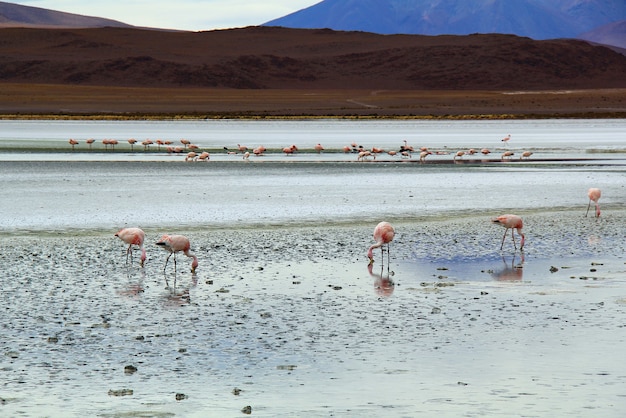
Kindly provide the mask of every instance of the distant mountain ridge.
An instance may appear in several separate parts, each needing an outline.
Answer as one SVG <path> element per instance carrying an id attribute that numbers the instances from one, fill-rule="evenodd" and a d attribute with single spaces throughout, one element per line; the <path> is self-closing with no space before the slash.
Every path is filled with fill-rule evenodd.
<path id="1" fill-rule="evenodd" d="M 199 32 L 173 32 L 132 28 L 47 29 L 13 28 L 0 29 L 0 83 L 15 83 L 150 87 L 189 87 L 254 89 L 482 90 L 548 90 L 614 88 L 626 88 L 626 57 L 604 47 L 598 47 L 579 40 L 537 40 L 511 35 L 494 34 L 459 36 L 382 35 L 372 33 L 293 29 L 270 27 L 250 27 L 239 29 Z"/>
<path id="2" fill-rule="evenodd" d="M 335 30 L 372 32 L 381 34 L 466 35 L 477 33 L 494 33 L 513 34 L 539 40 L 563 38 L 576 38 L 582 34 L 611 23 L 626 19 L 626 1 L 621 0 L 434 0 L 327 0 L 280 18 L 267 22 L 262 25 L 314 29 L 327 28 Z M 622 38 L 616 40 L 619 47 L 626 48 L 626 39 Z"/>
<path id="3" fill-rule="evenodd" d="M 84 28 L 107 27 L 133 27 L 125 23 L 114 20 L 68 13 L 35 7 L 27 6 L 4 2 L 0 2 L 0 28 L 5 27 L 27 27 L 50 28 Z"/>

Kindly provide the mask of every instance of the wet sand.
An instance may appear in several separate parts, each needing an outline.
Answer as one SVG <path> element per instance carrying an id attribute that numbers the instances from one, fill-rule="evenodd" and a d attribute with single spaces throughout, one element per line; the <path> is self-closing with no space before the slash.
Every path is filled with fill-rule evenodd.
<path id="1" fill-rule="evenodd" d="M 511 416 L 620 416 L 626 407 L 623 327 L 626 323 L 625 210 L 606 208 L 600 219 L 585 218 L 583 209 L 523 213 L 527 243 L 523 255 L 506 239 L 504 252 L 499 251 L 503 230 L 489 223 L 487 215 L 393 222 L 397 231 L 387 267 L 377 251 L 373 268 L 368 270 L 367 252 L 374 224 L 303 224 L 286 227 L 194 228 L 174 231 L 188 234 L 201 263 L 195 276 L 189 272 L 190 260 L 179 255 L 176 275 L 171 261 L 164 273 L 165 253 L 151 244 L 167 229 L 147 229 L 148 262 L 143 270 L 137 265 L 138 251 L 132 265 L 125 265 L 125 246 L 108 230 L 9 232 L 1 237 L 3 277 L 2 313 L 0 414 L 8 416 L 242 416 L 249 406 L 253 416 Z"/>

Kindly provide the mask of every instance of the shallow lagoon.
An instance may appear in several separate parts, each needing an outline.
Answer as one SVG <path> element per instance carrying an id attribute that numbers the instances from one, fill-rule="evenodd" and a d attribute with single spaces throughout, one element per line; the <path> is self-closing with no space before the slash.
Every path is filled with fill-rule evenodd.
<path id="1" fill-rule="evenodd" d="M 3 152 L 0 173 L 3 182 L 1 255 L 4 317 L 0 347 L 0 414 L 10 416 L 237 416 L 249 405 L 253 416 L 500 416 L 521 415 L 620 416 L 626 407 L 623 328 L 626 323 L 624 193 L 626 172 L 618 138 L 626 131 L 622 121 L 586 122 L 587 132 L 579 121 L 508 122 L 426 125 L 454 149 L 497 143 L 501 136 L 545 138 L 532 144 L 539 159 L 521 163 L 429 164 L 397 160 L 357 163 L 353 154 L 269 156 L 247 161 L 225 154 L 207 163 L 186 163 L 176 155 L 98 152 L 93 160 L 84 161 L 86 154 Z M 201 145 L 214 148 L 251 140 L 255 130 L 269 147 L 297 142 L 304 148 L 327 129 L 329 145 L 343 146 L 359 134 L 385 146 L 421 142 L 409 133 L 424 126 L 407 122 L 374 125 L 288 122 L 291 131 L 277 121 L 259 125 L 229 121 L 221 123 L 238 134 Z M 164 232 L 187 233 L 201 262 L 197 275 L 190 274 L 185 256 L 178 259 L 178 272 L 163 270 L 164 254 L 151 244 Z M 144 269 L 124 263 L 124 246 L 113 235 L 119 227 L 141 225 L 147 232 L 148 261 Z M 378 254 L 370 272 L 365 254 L 374 224 L 383 218 L 394 223 L 397 232 L 387 266 Z M 503 230 L 489 223 L 491 217 L 511 210 L 524 216 L 527 245 L 522 255 L 507 239 L 504 251 L 498 251 Z M 151 137 L 170 123 L 147 124 L 150 132 L 130 132 L 126 123 L 103 124 L 113 137 Z M 601 219 L 585 218 L 586 190 L 591 186 L 603 188 Z M 66 147 L 67 140 L 85 122 L 51 127 L 48 139 Z M 583 161 L 538 161 L 543 154 L 563 153 Z M 585 139 L 571 144 L 563 130 Z M 176 130 L 192 135 L 190 127 L 174 123 Z M 130 364 L 138 371 L 125 373 Z"/>

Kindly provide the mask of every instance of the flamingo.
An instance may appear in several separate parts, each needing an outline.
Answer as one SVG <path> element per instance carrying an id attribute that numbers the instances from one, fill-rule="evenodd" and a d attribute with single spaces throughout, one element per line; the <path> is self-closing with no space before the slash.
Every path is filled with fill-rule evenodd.
<path id="1" fill-rule="evenodd" d="M 482 150 L 481 148 L 481 152 L 483 155 L 487 155 L 490 154 L 491 151 L 489 149 L 485 148 L 483 148 Z"/>
<path id="2" fill-rule="evenodd" d="M 419 159 L 421 163 L 424 163 L 426 158 L 429 154 L 432 154 L 432 152 L 428 151 L 422 151 L 420 154 L 420 159 Z"/>
<path id="3" fill-rule="evenodd" d="M 507 136 L 500 140 L 506 144 L 508 144 L 508 142 L 511 138 L 511 136 L 509 133 Z"/>
<path id="4" fill-rule="evenodd" d="M 362 151 L 358 153 L 357 161 L 365 161 L 369 158 L 368 157 L 372 156 L 372 155 L 371 151 Z M 374 157 L 375 159 L 375 154 Z"/>
<path id="5" fill-rule="evenodd" d="M 190 143 L 190 141 L 186 139 L 182 139 L 179 141 L 183 144 L 184 148 L 187 148 Z"/>
<path id="6" fill-rule="evenodd" d="M 246 146 L 242 146 L 244 145 L 237 144 L 238 150 L 243 153 L 247 151 L 248 149 L 248 147 Z"/>
<path id="7" fill-rule="evenodd" d="M 126 260 L 128 263 L 128 256 L 130 255 L 132 264 L 132 246 L 135 245 L 139 247 L 141 251 L 141 267 L 143 267 L 146 259 L 146 252 L 144 246 L 145 234 L 143 230 L 139 228 L 132 227 L 130 228 L 123 228 L 114 235 L 119 238 L 124 242 L 129 245 L 126 254 Z"/>
<path id="8" fill-rule="evenodd" d="M 524 151 L 521 156 L 520 159 L 526 158 L 527 160 L 532 154 L 533 156 L 533 152 L 529 151 Z"/>
<path id="9" fill-rule="evenodd" d="M 319 153 L 324 150 L 324 147 L 319 143 L 317 143 L 314 147 L 315 150 Z"/>
<path id="10" fill-rule="evenodd" d="M 499 224 L 506 228 L 503 237 L 500 250 L 502 250 L 505 238 L 507 233 L 510 228 L 513 241 L 515 249 L 517 249 L 515 241 L 513 229 L 516 229 L 518 233 L 521 237 L 520 250 L 522 250 L 525 242 L 525 237 L 522 231 L 523 225 L 523 221 L 521 217 L 516 215 L 509 214 L 505 214 L 491 220 L 494 223 Z"/>
<path id="11" fill-rule="evenodd" d="M 174 253 L 174 258 L 175 272 L 176 270 L 176 253 L 181 252 L 188 257 L 193 258 L 193 261 L 191 265 L 191 271 L 193 274 L 198 266 L 198 258 L 194 254 L 190 252 L 190 242 L 188 238 L 182 235 L 170 235 L 164 234 L 156 244 L 164 249 L 164 250 L 169 252 L 164 268 L 164 273 L 170 257 Z"/>
<path id="12" fill-rule="evenodd" d="M 131 138 L 126 141 L 130 144 L 131 148 L 131 153 L 133 150 L 134 145 L 137 141 L 137 140 L 133 138 Z"/>
<path id="13" fill-rule="evenodd" d="M 72 149 L 73 151 L 76 144 L 77 145 L 80 143 L 77 140 L 73 139 L 69 139 L 69 144 L 71 145 Z"/>
<path id="14" fill-rule="evenodd" d="M 209 152 L 204 151 L 196 158 L 201 161 L 209 161 L 210 157 L 210 156 Z"/>
<path id="15" fill-rule="evenodd" d="M 592 200 L 595 203 L 596 217 L 600 217 L 601 212 L 600 209 L 598 201 L 600 199 L 601 195 L 601 190 L 598 188 L 590 188 L 588 191 L 589 202 L 587 210 L 585 217 L 587 217 Z"/>
<path id="16" fill-rule="evenodd" d="M 511 158 L 514 154 L 512 151 L 506 151 L 501 155 L 501 159 L 503 160 L 507 158 L 510 160 Z"/>
<path id="17" fill-rule="evenodd" d="M 283 153 L 285 153 L 287 155 L 293 154 L 294 152 L 298 150 L 297 146 L 295 145 L 291 145 L 291 146 L 283 148 Z"/>
<path id="18" fill-rule="evenodd" d="M 453 159 L 453 160 L 457 160 L 455 159 L 457 158 L 461 159 L 465 154 L 465 152 L 463 151 L 458 151 L 455 155 Z"/>
<path id="19" fill-rule="evenodd" d="M 373 253 L 373 248 L 381 248 L 381 257 L 383 253 L 383 245 L 387 244 L 388 258 L 389 260 L 389 251 L 390 243 L 393 239 L 395 235 L 395 231 L 391 224 L 385 221 L 381 221 L 374 229 L 373 237 L 376 243 L 371 246 L 368 250 L 367 256 L 370 260 L 370 264 L 374 262 Z"/>
<path id="20" fill-rule="evenodd" d="M 197 155 L 196 153 L 192 151 L 193 152 L 188 152 L 187 156 L 185 157 L 185 161 L 196 161 L 197 159 Z"/>

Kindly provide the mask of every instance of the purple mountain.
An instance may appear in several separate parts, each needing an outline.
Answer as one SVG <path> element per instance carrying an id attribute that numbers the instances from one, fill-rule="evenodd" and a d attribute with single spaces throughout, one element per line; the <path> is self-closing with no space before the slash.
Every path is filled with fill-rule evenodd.
<path id="1" fill-rule="evenodd" d="M 315 5 L 283 17 L 265 23 L 266 26 L 280 26 L 294 28 L 327 28 L 346 31 L 363 31 L 384 34 L 413 34 L 434 35 L 447 34 L 464 35 L 476 33 L 502 33 L 528 37 L 535 39 L 574 38 L 581 34 L 610 23 L 626 19 L 626 0 L 325 0 Z"/>

